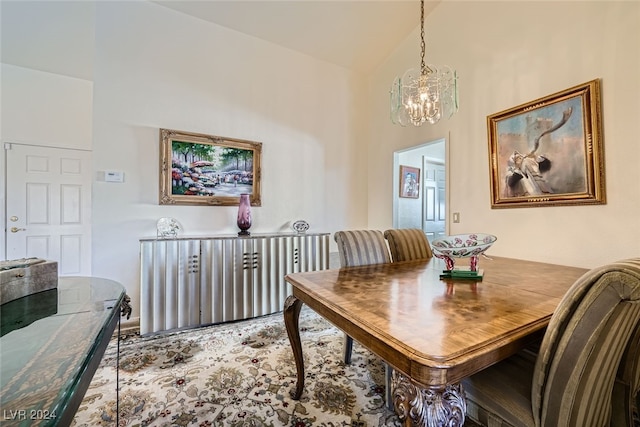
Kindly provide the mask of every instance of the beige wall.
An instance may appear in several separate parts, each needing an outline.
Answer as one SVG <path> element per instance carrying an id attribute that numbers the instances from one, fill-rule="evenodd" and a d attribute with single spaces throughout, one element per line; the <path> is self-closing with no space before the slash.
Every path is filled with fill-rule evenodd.
<path id="1" fill-rule="evenodd" d="M 66 148 L 90 150 L 92 137 L 92 105 L 93 85 L 91 81 L 5 64 L 2 64 L 1 72 L 2 78 L 2 141 Z"/>
<path id="2" fill-rule="evenodd" d="M 442 137 L 449 138 L 448 176 L 450 204 L 448 212 L 461 212 L 461 223 L 449 225 L 449 233 L 485 232 L 497 235 L 498 240 L 489 253 L 499 255 L 588 267 L 631 256 L 640 256 L 640 170 L 637 166 L 640 150 L 640 2 L 467 2 L 452 1 L 440 4 L 426 20 L 427 62 L 451 65 L 458 70 L 460 91 L 460 110 L 457 115 L 434 126 L 417 128 L 401 128 L 379 118 L 388 116 L 388 88 L 395 75 L 419 64 L 419 34 L 417 30 L 371 77 L 371 143 L 369 159 L 370 182 L 369 197 L 369 227 L 383 228 L 392 223 L 389 201 L 392 193 L 392 152 Z M 585 82 L 596 78 L 602 78 L 604 136 L 607 205 L 532 208 L 491 210 L 487 132 L 486 116 Z"/>
<path id="3" fill-rule="evenodd" d="M 130 289 L 133 302 L 137 308 L 139 267 L 138 260 L 138 238 L 156 235 L 156 221 L 161 217 L 175 217 L 184 228 L 181 234 L 195 236 L 236 233 L 237 207 L 185 206 L 158 206 L 159 127 L 224 136 L 262 142 L 262 206 L 252 208 L 253 224 L 251 233 L 289 230 L 289 223 L 298 219 L 306 219 L 314 232 L 366 225 L 366 182 L 352 178 L 361 175 L 366 165 L 358 163 L 358 123 L 352 111 L 357 87 L 348 71 L 246 35 L 146 2 L 99 2 L 96 7 L 96 46 L 94 88 L 94 167 L 96 171 L 113 169 L 125 171 L 125 182 L 121 184 L 98 182 L 94 185 L 93 229 L 94 251 L 93 274 L 118 279 Z"/>

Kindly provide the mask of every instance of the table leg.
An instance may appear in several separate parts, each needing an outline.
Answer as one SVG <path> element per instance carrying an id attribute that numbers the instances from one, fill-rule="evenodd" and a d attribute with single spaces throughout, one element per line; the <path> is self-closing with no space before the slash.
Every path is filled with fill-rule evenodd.
<path id="1" fill-rule="evenodd" d="M 445 426 L 450 427 L 462 427 L 464 423 L 466 410 L 466 403 L 463 389 L 461 384 L 453 384 L 437 389 L 425 389 L 414 384 L 406 377 L 394 370 L 392 376 L 393 397 L 394 409 L 406 426 L 433 427 Z"/>
<path id="2" fill-rule="evenodd" d="M 284 319 L 285 325 L 289 339 L 294 355 L 297 373 L 297 379 L 296 388 L 290 392 L 293 399 L 298 400 L 302 394 L 304 386 L 304 363 L 300 336 L 299 331 L 299 316 L 303 303 L 299 299 L 292 295 L 290 295 L 286 300 L 284 304 Z"/>

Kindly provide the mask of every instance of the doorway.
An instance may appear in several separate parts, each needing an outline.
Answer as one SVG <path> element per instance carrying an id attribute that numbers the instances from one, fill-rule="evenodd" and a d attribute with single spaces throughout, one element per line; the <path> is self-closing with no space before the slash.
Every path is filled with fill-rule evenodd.
<path id="1" fill-rule="evenodd" d="M 447 213 L 446 156 L 446 139 L 438 139 L 421 145 L 398 151 L 394 153 L 394 168 L 393 217 L 393 228 L 418 228 L 423 230 L 430 241 L 446 234 L 447 223 L 446 218 Z M 420 169 L 420 190 L 417 198 L 408 198 L 400 197 L 400 180 L 399 171 L 401 165 Z"/>
<path id="2" fill-rule="evenodd" d="M 10 143 L 5 143 L 6 220 L 5 231 L 6 253 L 7 259 L 14 259 L 36 257 L 58 262 L 58 275 L 91 275 L 91 152 L 87 151 Z"/>

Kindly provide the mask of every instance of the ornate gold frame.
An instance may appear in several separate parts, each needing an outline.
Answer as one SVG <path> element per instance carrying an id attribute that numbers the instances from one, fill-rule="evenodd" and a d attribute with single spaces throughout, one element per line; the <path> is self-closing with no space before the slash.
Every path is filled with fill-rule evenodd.
<path id="1" fill-rule="evenodd" d="M 199 205 L 238 206 L 240 193 L 249 193 L 252 206 L 261 206 L 261 158 L 262 144 L 258 142 L 160 128 L 160 160 L 159 205 Z M 242 169 L 229 170 L 228 164 L 216 172 L 216 165 L 222 165 L 232 157 L 240 164 L 242 159 Z M 185 156 L 184 160 L 176 157 Z"/>
<path id="2" fill-rule="evenodd" d="M 516 107 L 491 115 L 487 117 L 491 187 L 492 208 L 527 207 L 594 204 L 606 204 L 601 108 L 600 80 L 593 80 Z"/>

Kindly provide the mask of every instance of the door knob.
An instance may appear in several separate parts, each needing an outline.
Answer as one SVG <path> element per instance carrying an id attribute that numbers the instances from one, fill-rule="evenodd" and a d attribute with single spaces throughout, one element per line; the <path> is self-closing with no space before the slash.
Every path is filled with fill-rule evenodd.
<path id="1" fill-rule="evenodd" d="M 21 231 L 26 231 L 26 228 L 11 227 L 10 231 L 13 233 L 15 233 Z"/>

